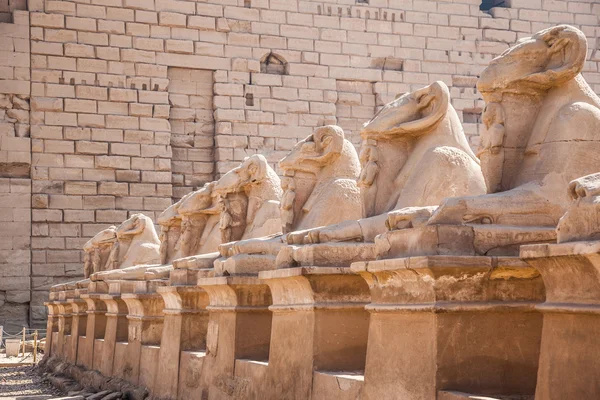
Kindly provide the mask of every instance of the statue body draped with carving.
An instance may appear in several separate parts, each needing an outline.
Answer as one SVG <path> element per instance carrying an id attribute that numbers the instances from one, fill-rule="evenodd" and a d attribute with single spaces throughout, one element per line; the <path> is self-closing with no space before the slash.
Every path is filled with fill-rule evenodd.
<path id="1" fill-rule="evenodd" d="M 114 225 L 101 231 L 88 241 L 83 247 L 84 253 L 84 278 L 89 278 L 92 273 L 94 273 L 106 270 L 110 267 L 108 264 L 111 251 L 117 240 L 117 236 L 116 233 L 117 229 Z"/>
<path id="2" fill-rule="evenodd" d="M 411 223 L 427 219 L 437 204 L 449 196 L 481 194 L 485 192 L 485 184 L 478 160 L 470 148 L 457 115 L 449 100 L 449 90 L 443 82 L 436 83 L 411 93 L 404 94 L 381 109 L 364 127 L 361 134 L 363 140 L 361 153 L 362 167 L 358 184 L 361 188 L 365 218 L 328 226 L 294 232 L 287 235 L 287 241 L 290 245 L 280 251 L 277 262 L 280 267 L 299 265 L 348 265 L 351 261 L 375 258 L 373 239 L 385 230 L 389 212 L 414 207 L 403 212 L 411 215 Z"/>
<path id="3" fill-rule="evenodd" d="M 509 255 L 516 254 L 519 244 L 554 241 L 556 237 L 555 228 L 571 201 L 564 189 L 571 180 L 597 171 L 600 151 L 600 100 L 586 83 L 580 73 L 584 65 L 587 52 L 587 42 L 584 34 L 574 27 L 563 25 L 544 30 L 529 38 L 523 39 L 489 64 L 480 77 L 478 87 L 487 103 L 483 118 L 487 128 L 483 141 L 484 147 L 481 157 L 490 193 L 485 195 L 449 198 L 444 201 L 427 223 L 431 226 L 458 225 L 464 234 L 474 239 L 466 241 L 466 247 L 455 250 L 466 254 Z M 406 250 L 389 252 L 389 244 L 385 244 L 380 251 L 380 257 L 406 254 Z M 409 253 L 427 253 L 427 249 L 413 248 Z M 390 220 L 392 228 L 406 228 Z"/>
<path id="4" fill-rule="evenodd" d="M 345 137 L 342 129 L 337 126 L 325 126 L 316 129 L 314 133 L 298 143 L 280 163 L 285 175 L 282 187 L 284 191 L 280 209 L 283 230 L 305 229 L 328 225 L 350 219 L 359 219 L 362 215 L 362 204 L 359 189 L 356 182 L 360 169 L 359 161 L 354 147 Z M 221 245 L 220 250 L 223 257 L 215 265 L 219 273 L 239 274 L 256 272 L 260 270 L 275 268 L 276 255 L 285 244 L 282 235 L 257 238 Z"/>

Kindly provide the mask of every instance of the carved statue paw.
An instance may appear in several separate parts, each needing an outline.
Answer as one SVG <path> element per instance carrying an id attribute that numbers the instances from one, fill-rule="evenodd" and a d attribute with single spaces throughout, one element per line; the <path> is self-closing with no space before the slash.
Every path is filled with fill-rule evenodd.
<path id="1" fill-rule="evenodd" d="M 462 197 L 458 197 L 454 198 L 446 198 L 433 214 L 427 223 L 430 225 L 435 224 L 461 224 L 465 222 L 465 216 L 467 215 L 468 209 L 467 200 Z"/>
<path id="2" fill-rule="evenodd" d="M 396 230 L 412 228 L 426 224 L 437 207 L 410 207 L 393 211 L 389 213 L 386 222 L 386 227 L 390 230 Z"/>
<path id="3" fill-rule="evenodd" d="M 312 243 L 308 237 L 309 233 L 314 230 L 300 230 L 302 231 L 297 231 L 289 233 L 286 236 L 286 242 L 291 245 L 299 245 Z"/>

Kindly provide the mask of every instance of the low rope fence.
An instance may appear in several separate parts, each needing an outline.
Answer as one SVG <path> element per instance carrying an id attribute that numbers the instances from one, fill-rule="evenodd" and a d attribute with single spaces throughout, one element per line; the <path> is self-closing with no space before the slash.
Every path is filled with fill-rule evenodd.
<path id="1" fill-rule="evenodd" d="M 21 331 L 16 333 L 10 333 L 5 330 L 3 326 L 0 326 L 0 349 L 7 350 L 6 345 L 6 339 L 17 339 L 20 341 L 18 354 L 26 358 L 27 349 L 30 349 L 29 353 L 33 354 L 33 362 L 36 363 L 38 359 L 38 353 L 43 352 L 46 336 L 46 329 L 38 329 L 23 327 Z"/>

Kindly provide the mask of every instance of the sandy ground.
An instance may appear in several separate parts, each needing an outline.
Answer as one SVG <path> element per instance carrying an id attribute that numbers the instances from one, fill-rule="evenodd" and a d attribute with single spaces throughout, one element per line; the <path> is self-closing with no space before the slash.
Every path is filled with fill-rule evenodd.
<path id="1" fill-rule="evenodd" d="M 10 367 L 0 367 L 0 400 L 29 400 L 48 399 L 62 396 L 62 394 L 45 381 L 34 371 L 32 366 Z"/>

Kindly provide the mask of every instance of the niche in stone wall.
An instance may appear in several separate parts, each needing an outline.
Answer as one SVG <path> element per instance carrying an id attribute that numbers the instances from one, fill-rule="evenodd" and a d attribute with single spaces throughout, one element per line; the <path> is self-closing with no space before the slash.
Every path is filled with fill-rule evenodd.
<path id="1" fill-rule="evenodd" d="M 503 7 L 507 8 L 510 7 L 510 0 L 482 0 L 482 2 L 480 5 L 480 10 L 485 11 L 487 11 L 495 7 Z"/>
<path id="2" fill-rule="evenodd" d="M 286 75 L 288 72 L 288 64 L 286 60 L 281 56 L 274 53 L 268 53 L 262 58 L 261 63 L 261 73 L 265 73 L 282 75 Z"/>
<path id="3" fill-rule="evenodd" d="M 390 57 L 381 57 L 372 59 L 370 68 L 375 69 L 379 69 L 387 71 L 403 71 L 403 60 L 398 58 Z"/>
<path id="4" fill-rule="evenodd" d="M 169 67 L 168 71 L 169 83 L 170 120 L 171 130 L 173 196 L 174 200 L 181 198 L 187 193 L 213 179 L 214 175 L 214 137 L 215 125 L 213 115 L 213 71 L 209 70 Z"/>

